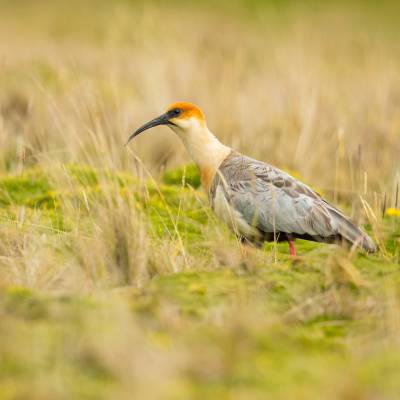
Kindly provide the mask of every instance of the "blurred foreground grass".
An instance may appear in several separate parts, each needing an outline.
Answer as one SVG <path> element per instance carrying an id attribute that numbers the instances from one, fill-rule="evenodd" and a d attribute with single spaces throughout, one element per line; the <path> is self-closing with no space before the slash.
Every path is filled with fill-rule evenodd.
<path id="1" fill-rule="evenodd" d="M 169 185 L 140 181 L 128 174 L 96 169 L 74 164 L 43 170 L 38 168 L 26 171 L 21 175 L 5 175 L 0 180 L 1 225 L 0 292 L 0 398 L 66 398 L 162 398 L 181 399 L 224 398 L 228 399 L 303 398 L 396 398 L 399 391 L 400 345 L 398 334 L 400 320 L 399 217 L 383 219 L 382 245 L 386 250 L 375 256 L 349 255 L 335 247 L 299 241 L 300 260 L 290 261 L 285 245 L 266 245 L 263 250 L 251 250 L 245 256 L 231 235 L 216 222 L 205 206 L 204 196 L 191 186 L 182 186 L 184 168 L 165 176 Z"/>

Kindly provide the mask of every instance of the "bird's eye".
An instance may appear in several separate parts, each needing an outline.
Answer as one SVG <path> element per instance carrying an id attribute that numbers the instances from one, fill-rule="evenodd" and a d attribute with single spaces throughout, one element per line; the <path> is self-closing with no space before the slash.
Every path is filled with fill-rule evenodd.
<path id="1" fill-rule="evenodd" d="M 173 109 L 172 112 L 173 116 L 177 116 L 181 114 L 181 109 L 177 108 Z"/>

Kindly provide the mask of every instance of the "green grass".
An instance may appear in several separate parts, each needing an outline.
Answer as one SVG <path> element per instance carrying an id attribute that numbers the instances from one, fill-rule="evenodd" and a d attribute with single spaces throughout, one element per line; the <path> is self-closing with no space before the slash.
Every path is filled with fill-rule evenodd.
<path id="1" fill-rule="evenodd" d="M 147 0 L 85 1 L 36 0 L 0 3 L 0 399 L 252 399 L 398 399 L 400 391 L 400 245 L 399 188 L 400 70 L 398 7 L 394 2 L 257 0 L 232 2 L 225 0 L 195 2 Z M 380 244 L 378 254 L 349 253 L 336 247 L 297 240 L 298 260 L 290 259 L 287 244 L 269 243 L 245 253 L 231 233 L 211 212 L 196 169 L 179 140 L 162 126 L 140 136 L 126 148 L 122 146 L 135 128 L 165 111 L 168 104 L 178 100 L 192 101 L 204 109 L 209 127 L 223 143 L 247 155 L 283 168 L 353 215 Z M 392 215 L 381 216 L 385 207 Z"/>
<path id="2" fill-rule="evenodd" d="M 395 218 L 384 220 L 386 252 L 371 256 L 360 254 L 351 257 L 335 247 L 299 242 L 300 260 L 290 261 L 285 244 L 267 245 L 261 250 L 251 250 L 247 256 L 240 256 L 235 240 L 206 209 L 204 195 L 182 184 L 182 169 L 167 174 L 160 186 L 150 182 L 139 182 L 126 173 L 96 170 L 81 165 L 69 165 L 62 169 L 63 179 L 55 172 L 50 175 L 39 169 L 28 170 L 20 175 L 4 176 L 0 179 L 2 214 L 1 236 L 5 239 L 16 223 L 19 229 L 13 240 L 16 251 L 5 255 L 1 260 L 2 274 L 17 267 L 12 278 L 2 281 L 0 292 L 0 398 L 151 398 L 192 399 L 213 398 L 231 399 L 298 398 L 396 398 L 399 391 L 400 346 L 397 337 L 400 308 L 398 303 L 400 222 Z M 94 228 L 100 220 L 94 206 L 101 204 L 113 211 L 121 201 L 145 221 L 151 242 L 176 244 L 181 239 L 188 260 L 180 270 L 154 270 L 145 280 L 135 281 L 135 273 L 128 269 L 133 286 L 110 280 L 104 270 L 100 283 L 90 290 L 82 290 L 76 283 L 79 270 L 83 281 L 90 281 L 84 265 L 69 266 L 75 284 L 62 292 L 59 280 L 50 285 L 18 284 L 18 276 L 26 274 L 31 257 L 21 269 L 6 260 L 23 258 L 26 244 L 20 245 L 18 237 L 29 233 L 33 223 L 42 227 L 33 234 L 46 236 L 35 252 L 52 243 L 51 260 L 58 259 L 58 265 L 51 265 L 51 273 L 55 274 L 69 263 L 76 248 L 73 241 L 74 231 L 79 230 L 79 237 L 93 237 L 99 234 Z M 218 254 L 218 247 L 208 245 L 210 240 L 217 240 L 222 235 L 224 255 Z M 29 273 L 39 277 L 43 272 L 38 267 Z M 146 269 L 158 261 L 149 256 Z M 86 248 L 86 252 L 94 256 L 94 249 Z"/>

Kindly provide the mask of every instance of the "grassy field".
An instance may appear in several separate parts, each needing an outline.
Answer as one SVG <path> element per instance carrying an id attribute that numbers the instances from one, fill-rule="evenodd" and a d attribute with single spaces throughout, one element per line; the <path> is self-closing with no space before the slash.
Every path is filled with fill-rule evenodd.
<path id="1" fill-rule="evenodd" d="M 102 2 L 21 1 L 0 3 L 0 399 L 6 399 L 320 399 L 397 399 L 400 392 L 400 73 L 400 47 L 398 43 L 398 6 L 390 3 L 333 3 L 327 7 L 314 2 L 180 2 Z M 175 136 L 162 127 L 142 136 L 128 148 L 122 147 L 131 132 L 175 100 L 191 100 L 204 108 L 210 127 L 223 142 L 245 153 L 279 166 L 305 181 L 361 223 L 379 245 L 380 251 L 372 256 L 298 240 L 299 259 L 291 260 L 286 244 L 267 243 L 262 249 L 243 249 L 209 209 L 206 196 L 199 187 L 199 174 Z"/>

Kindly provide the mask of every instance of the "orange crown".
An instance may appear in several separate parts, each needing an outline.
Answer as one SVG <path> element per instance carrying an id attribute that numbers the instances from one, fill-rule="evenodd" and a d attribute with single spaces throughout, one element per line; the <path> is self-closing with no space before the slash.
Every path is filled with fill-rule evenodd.
<path id="1" fill-rule="evenodd" d="M 204 114 L 200 108 L 193 104 L 188 102 L 176 102 L 172 104 L 167 108 L 167 112 L 175 108 L 178 108 L 182 110 L 182 114 L 176 118 L 180 118 L 185 119 L 194 117 L 204 123 L 205 122 L 205 118 Z"/>

